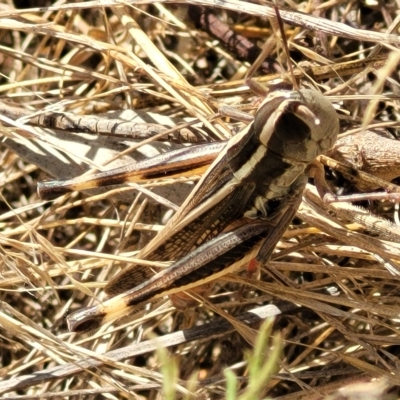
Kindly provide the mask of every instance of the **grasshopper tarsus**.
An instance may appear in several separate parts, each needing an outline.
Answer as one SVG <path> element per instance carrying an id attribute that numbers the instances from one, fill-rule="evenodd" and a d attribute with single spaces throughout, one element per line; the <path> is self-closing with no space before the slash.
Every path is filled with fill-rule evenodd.
<path id="1" fill-rule="evenodd" d="M 96 330 L 102 325 L 105 315 L 105 314 L 98 313 L 94 316 L 90 315 L 90 308 L 86 308 L 87 313 L 82 317 L 79 310 L 69 315 L 67 319 L 68 328 L 70 332 L 74 332 L 85 333 Z"/>
<path id="2" fill-rule="evenodd" d="M 37 188 L 38 196 L 43 200 L 53 200 L 62 195 L 72 192 L 68 187 L 64 187 L 63 185 L 60 185 L 60 181 L 54 180 L 50 180 L 52 181 L 46 181 L 38 182 L 37 184 Z"/>

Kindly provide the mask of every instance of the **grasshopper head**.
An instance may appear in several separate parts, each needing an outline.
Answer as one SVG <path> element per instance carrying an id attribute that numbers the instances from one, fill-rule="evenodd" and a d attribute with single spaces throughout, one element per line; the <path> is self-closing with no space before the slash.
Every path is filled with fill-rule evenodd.
<path id="1" fill-rule="evenodd" d="M 254 123 L 255 131 L 262 143 L 272 151 L 286 159 L 309 164 L 320 154 L 331 148 L 336 140 L 339 130 L 339 123 L 335 110 L 329 101 L 320 93 L 309 89 L 302 89 L 298 91 L 275 92 L 263 102 L 256 115 Z"/>

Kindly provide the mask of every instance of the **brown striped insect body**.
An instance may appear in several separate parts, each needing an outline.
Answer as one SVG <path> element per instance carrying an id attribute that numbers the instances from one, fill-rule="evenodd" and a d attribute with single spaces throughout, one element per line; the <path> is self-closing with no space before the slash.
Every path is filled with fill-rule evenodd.
<path id="1" fill-rule="evenodd" d="M 130 309 L 155 298 L 189 289 L 208 282 L 241 266 L 255 256 L 260 263 L 265 263 L 292 219 L 301 201 L 301 195 L 307 181 L 306 171 L 316 157 L 329 149 L 335 141 L 339 130 L 338 120 L 334 108 L 322 94 L 310 89 L 301 89 L 297 91 L 279 91 L 268 96 L 260 106 L 255 116 L 254 122 L 230 140 L 173 218 L 159 234 L 137 256 L 151 260 L 174 261 L 170 267 L 151 277 L 143 276 L 144 282 L 137 285 L 138 271 L 134 265 L 124 270 L 106 286 L 106 293 L 113 297 L 99 305 L 79 310 L 68 317 L 69 330 L 80 331 L 96 328 L 103 323 L 125 315 Z"/>

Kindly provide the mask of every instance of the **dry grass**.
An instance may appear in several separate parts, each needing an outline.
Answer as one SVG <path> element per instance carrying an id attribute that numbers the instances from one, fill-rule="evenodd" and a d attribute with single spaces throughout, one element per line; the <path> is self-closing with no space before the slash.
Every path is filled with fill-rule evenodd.
<path id="1" fill-rule="evenodd" d="M 117 142 L 107 138 L 32 127 L 26 120 L 10 121 L 0 113 L 2 122 L 0 218 L 1 292 L 0 331 L 0 391 L 5 398 L 42 399 L 161 398 L 163 381 L 162 358 L 150 338 L 158 337 L 170 351 L 169 357 L 179 364 L 176 397 L 211 399 L 224 398 L 226 385 L 223 371 L 230 366 L 239 377 L 240 391 L 246 387 L 248 371 L 243 352 L 254 341 L 256 325 L 249 326 L 234 319 L 245 311 L 264 304 L 277 304 L 285 310 L 275 323 L 274 330 L 284 341 L 280 364 L 260 395 L 283 399 L 357 398 L 382 399 L 399 392 L 399 310 L 400 250 L 398 228 L 377 221 L 378 216 L 392 219 L 393 203 L 382 201 L 363 203 L 373 214 L 353 220 L 358 209 L 342 206 L 326 207 L 309 189 L 294 225 L 287 231 L 278 247 L 281 252 L 263 270 L 260 282 L 233 275 L 215 285 L 212 295 L 193 315 L 175 310 L 167 298 L 138 314 L 89 335 L 67 334 L 64 315 L 104 298 L 102 288 L 165 223 L 168 208 L 136 187 L 63 195 L 53 202 L 39 200 L 35 182 L 47 179 L 72 177 L 94 169 L 103 170 L 177 145 L 166 141 L 137 150 L 137 142 L 127 139 Z M 1 102 L 26 109 L 31 114 L 52 111 L 92 115 L 113 111 L 112 118 L 121 117 L 121 109 L 136 109 L 175 119 L 172 125 L 190 116 L 204 123 L 207 140 L 225 139 L 242 124 L 226 119 L 214 118 L 219 106 L 251 104 L 255 97 L 242 83 L 249 66 L 218 40 L 192 25 L 187 4 L 143 2 L 117 7 L 110 1 L 69 4 L 44 2 L 44 9 L 16 10 L 5 4 L 0 6 Z M 399 16 L 395 1 L 387 1 L 382 12 L 377 5 L 361 7 L 361 3 L 326 2 L 311 10 L 305 2 L 296 7 L 313 14 L 281 13 L 287 24 L 296 20 L 297 26 L 285 25 L 296 65 L 295 74 L 303 85 L 319 87 L 330 96 L 340 110 L 342 132 L 379 125 L 395 133 L 400 118 L 398 100 L 399 59 L 397 25 L 389 26 Z M 225 1 L 214 9 L 216 18 L 262 46 L 267 35 L 275 37 L 268 20 L 275 12 L 269 7 L 237 1 Z M 184 200 L 198 175 L 144 184 L 177 205 Z M 173 343 L 170 334 L 189 326 L 198 327 L 216 321 L 221 312 L 228 312 L 236 329 L 217 334 L 215 330 L 203 331 L 193 342 L 186 338 Z M 276 40 L 269 42 L 269 75 L 264 81 L 284 75 L 286 60 Z M 397 145 L 388 145 L 384 159 L 378 151 L 384 146 L 378 138 L 373 153 L 378 164 L 394 158 L 388 169 L 397 168 Z M 336 172 L 329 172 L 332 185 L 348 194 L 357 188 Z M 372 53 L 377 57 L 373 64 L 362 64 L 363 59 Z M 364 152 L 354 145 L 349 149 L 362 159 Z M 348 60 L 357 62 L 353 70 L 342 66 Z M 192 1 L 193 5 L 208 5 L 208 1 Z M 244 282 L 243 300 L 237 294 Z"/>

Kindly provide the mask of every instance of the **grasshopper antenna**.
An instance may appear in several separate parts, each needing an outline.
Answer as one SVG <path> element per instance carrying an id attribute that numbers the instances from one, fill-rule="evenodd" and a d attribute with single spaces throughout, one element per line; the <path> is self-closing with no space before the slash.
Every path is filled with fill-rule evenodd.
<path id="1" fill-rule="evenodd" d="M 265 43 L 260 54 L 257 59 L 252 65 L 247 72 L 245 79 L 246 84 L 248 85 L 253 92 L 261 96 L 265 96 L 269 91 L 261 84 L 251 79 L 254 73 L 258 68 L 261 64 L 265 57 L 270 54 L 274 45 L 274 41 L 272 35 Z M 282 41 L 285 54 L 288 61 L 289 67 L 289 74 L 291 75 L 291 79 L 294 91 L 299 91 L 299 87 L 296 79 L 294 73 L 290 55 L 283 23 L 278 6 L 276 0 L 273 0 L 272 4 L 274 8 L 279 31 Z M 275 24 L 275 31 L 277 31 Z"/>
<path id="2" fill-rule="evenodd" d="M 288 61 L 289 67 L 289 71 L 292 79 L 293 87 L 294 90 L 299 91 L 299 87 L 295 78 L 295 77 L 288 47 L 286 36 L 284 29 L 283 23 L 278 6 L 276 0 L 273 0 L 273 5 L 276 15 L 278 25 L 283 45 L 284 50 Z"/>

